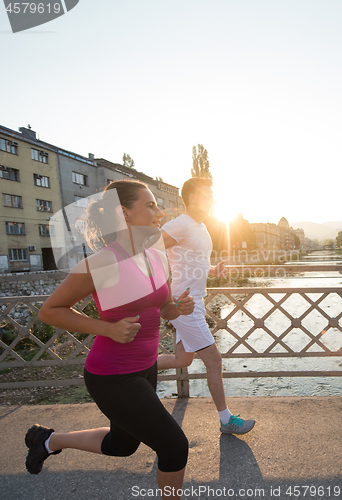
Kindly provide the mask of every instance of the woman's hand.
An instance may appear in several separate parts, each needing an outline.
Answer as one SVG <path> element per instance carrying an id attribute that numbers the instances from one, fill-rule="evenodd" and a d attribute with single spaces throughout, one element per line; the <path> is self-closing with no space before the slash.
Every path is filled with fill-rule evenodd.
<path id="1" fill-rule="evenodd" d="M 194 309 L 194 301 L 193 297 L 190 295 L 190 291 L 188 288 L 176 301 L 175 299 L 175 304 L 180 315 L 188 315 L 192 313 Z"/>
<path id="2" fill-rule="evenodd" d="M 123 319 L 115 323 L 106 323 L 108 326 L 107 336 L 113 340 L 120 343 L 128 343 L 132 341 L 135 337 L 141 326 L 141 324 L 137 322 L 139 318 L 139 316 L 133 318 L 129 317 Z"/>

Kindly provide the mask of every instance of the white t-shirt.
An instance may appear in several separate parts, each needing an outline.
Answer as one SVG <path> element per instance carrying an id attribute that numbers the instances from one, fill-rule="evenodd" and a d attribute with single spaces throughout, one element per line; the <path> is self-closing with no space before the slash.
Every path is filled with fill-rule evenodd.
<path id="1" fill-rule="evenodd" d="M 177 299 L 189 286 L 191 295 L 195 298 L 201 298 L 206 296 L 206 283 L 208 274 L 210 270 L 210 257 L 212 250 L 212 241 L 204 223 L 198 223 L 185 213 L 167 223 L 161 228 L 179 243 L 167 250 L 172 276 L 171 289 L 173 294 Z"/>

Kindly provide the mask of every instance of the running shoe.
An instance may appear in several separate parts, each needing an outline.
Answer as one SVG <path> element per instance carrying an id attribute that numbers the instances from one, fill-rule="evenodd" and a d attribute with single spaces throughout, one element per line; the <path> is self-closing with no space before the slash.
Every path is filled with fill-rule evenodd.
<path id="1" fill-rule="evenodd" d="M 41 471 L 43 467 L 43 463 L 50 455 L 45 446 L 45 442 L 54 430 L 46 427 L 35 424 L 27 431 L 25 438 L 25 444 L 29 449 L 28 454 L 26 460 L 26 467 L 29 473 L 33 474 L 37 474 Z M 52 454 L 58 454 L 63 450 L 58 450 L 51 453 Z"/>
<path id="2" fill-rule="evenodd" d="M 232 415 L 231 416 L 229 421 L 226 425 L 221 423 L 220 431 L 225 434 L 243 434 L 247 433 L 251 430 L 252 430 L 255 424 L 255 420 L 244 420 L 238 417 L 241 415 L 236 416 Z"/>

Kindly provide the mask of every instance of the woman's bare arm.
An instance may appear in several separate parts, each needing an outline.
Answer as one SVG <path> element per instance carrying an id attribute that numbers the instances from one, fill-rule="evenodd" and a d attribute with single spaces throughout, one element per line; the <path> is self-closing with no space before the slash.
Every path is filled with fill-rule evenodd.
<path id="1" fill-rule="evenodd" d="M 106 322 L 85 316 L 72 308 L 75 304 L 96 290 L 90 272 L 85 273 L 71 272 L 67 277 L 53 292 L 44 303 L 39 312 L 39 319 L 45 323 L 63 329 L 86 334 L 99 335 L 111 338 L 116 341 L 122 343 L 126 343 L 133 340 L 141 325 L 137 322 L 137 318 L 127 318 L 115 323 Z"/>

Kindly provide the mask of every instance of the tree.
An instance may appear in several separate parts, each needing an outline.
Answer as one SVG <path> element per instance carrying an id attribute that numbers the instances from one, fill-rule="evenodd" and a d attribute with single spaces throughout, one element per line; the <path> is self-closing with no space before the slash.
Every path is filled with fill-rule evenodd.
<path id="1" fill-rule="evenodd" d="M 337 236 L 336 239 L 336 245 L 338 248 L 342 246 L 342 231 L 340 231 Z"/>
<path id="2" fill-rule="evenodd" d="M 134 167 L 134 161 L 130 156 L 129 154 L 124 153 L 123 156 L 122 160 L 123 162 L 123 166 L 130 168 Z"/>
<path id="3" fill-rule="evenodd" d="M 334 241 L 331 239 L 325 239 L 323 242 L 323 248 L 326 247 L 333 248 L 334 246 Z"/>
<path id="4" fill-rule="evenodd" d="M 294 236 L 295 243 L 295 247 L 296 249 L 300 249 L 301 245 L 300 244 L 300 239 L 296 233 Z"/>
<path id="5" fill-rule="evenodd" d="M 192 152 L 193 166 L 191 172 L 192 177 L 197 177 L 212 178 L 212 175 L 209 170 L 209 164 L 208 153 L 206 149 L 204 148 L 202 144 L 198 144 L 197 149 L 194 145 Z"/>

